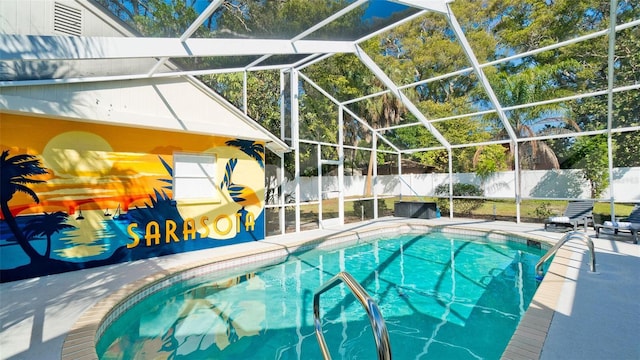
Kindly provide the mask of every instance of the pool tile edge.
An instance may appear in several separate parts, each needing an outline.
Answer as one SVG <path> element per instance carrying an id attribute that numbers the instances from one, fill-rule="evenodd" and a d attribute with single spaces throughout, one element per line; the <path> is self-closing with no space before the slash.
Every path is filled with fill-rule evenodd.
<path id="1" fill-rule="evenodd" d="M 436 231 L 461 235 L 487 235 L 492 238 L 511 240 L 516 238 L 533 240 L 549 246 L 549 239 L 506 231 L 489 231 L 485 229 L 465 226 L 443 226 L 435 224 L 421 223 L 401 223 L 393 224 L 379 224 L 358 229 L 349 229 L 304 240 L 289 240 L 267 239 L 258 243 L 243 243 L 233 252 L 229 252 L 212 258 L 178 266 L 152 274 L 128 284 L 103 298 L 83 313 L 67 334 L 63 343 L 61 360 L 82 359 L 98 359 L 96 352 L 96 339 L 109 316 L 118 317 L 114 313 L 125 301 L 131 301 L 131 297 L 135 295 L 143 295 L 143 291 L 163 282 L 170 281 L 175 274 L 188 272 L 205 266 L 214 266 L 218 263 L 231 262 L 231 268 L 234 260 L 240 261 L 235 266 L 243 264 L 240 260 L 249 256 L 259 259 L 266 257 L 271 253 L 277 254 L 282 253 L 286 256 L 297 251 L 303 251 L 307 248 L 337 246 L 350 241 L 359 240 L 376 235 L 406 233 L 418 231 Z M 519 342 L 521 338 L 514 335 L 503 355 L 503 359 L 518 358 L 505 356 L 512 353 L 519 354 L 526 353 Z M 247 244 L 260 244 L 259 249 L 245 249 Z M 531 337 L 524 327 L 522 340 L 526 340 Z M 549 325 L 540 327 L 546 336 L 551 319 L 548 320 Z M 535 301 L 541 289 L 539 288 L 531 304 Z M 528 310 L 520 324 L 522 325 L 527 316 Z M 556 290 L 556 300 L 560 290 Z M 541 351 L 543 345 L 540 345 L 538 355 Z M 555 267 L 552 263 L 549 272 Z M 562 249 L 557 253 L 568 250 Z"/>
<path id="2" fill-rule="evenodd" d="M 557 252 L 535 294 L 525 314 L 521 320 L 501 357 L 502 360 L 530 359 L 539 359 L 541 355 L 552 321 L 557 309 L 558 303 L 566 277 L 569 262 L 572 256 L 572 250 L 565 248 L 560 248 Z"/>

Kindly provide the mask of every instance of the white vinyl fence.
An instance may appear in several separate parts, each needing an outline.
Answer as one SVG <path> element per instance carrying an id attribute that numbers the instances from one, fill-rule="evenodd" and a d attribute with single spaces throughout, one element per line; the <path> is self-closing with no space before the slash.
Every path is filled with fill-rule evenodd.
<path id="1" fill-rule="evenodd" d="M 557 199 L 590 198 L 590 190 L 588 182 L 582 176 L 580 170 L 529 170 L 521 172 L 522 198 L 542 198 Z M 449 174 L 404 174 L 400 177 L 396 175 L 384 175 L 378 176 L 374 186 L 377 196 L 434 196 L 436 187 L 442 184 L 448 184 Z M 474 184 L 483 188 L 487 198 L 515 198 L 515 176 L 513 171 L 497 173 L 483 184 L 480 179 L 473 173 L 465 173 L 453 174 L 453 183 L 465 183 Z M 609 200 L 612 186 L 614 193 L 615 202 L 640 202 L 640 167 L 632 168 L 614 168 L 613 177 L 612 185 L 601 196 L 601 200 Z M 345 190 L 345 197 L 361 197 L 365 195 L 367 176 L 350 176 L 344 175 Z M 318 190 L 318 177 L 303 177 L 300 181 L 301 202 L 319 200 Z M 338 196 L 338 178 L 334 176 L 322 177 L 321 192 L 323 198 L 334 198 Z M 283 188 L 290 202 L 293 196 L 295 187 L 294 182 L 290 180 L 283 183 Z"/>

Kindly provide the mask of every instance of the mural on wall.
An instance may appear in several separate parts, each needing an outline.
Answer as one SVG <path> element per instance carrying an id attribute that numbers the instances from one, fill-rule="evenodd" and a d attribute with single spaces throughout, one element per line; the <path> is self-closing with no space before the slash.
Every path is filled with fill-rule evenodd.
<path id="1" fill-rule="evenodd" d="M 2 114 L 0 145 L 1 184 L 0 201 L 0 278 L 2 282 L 176 253 L 264 239 L 264 144 L 246 140 L 39 118 Z M 176 154 L 194 154 L 212 160 L 213 179 L 207 178 L 209 186 L 202 199 L 174 199 L 176 172 Z M 191 193 L 200 194 L 192 185 Z"/>

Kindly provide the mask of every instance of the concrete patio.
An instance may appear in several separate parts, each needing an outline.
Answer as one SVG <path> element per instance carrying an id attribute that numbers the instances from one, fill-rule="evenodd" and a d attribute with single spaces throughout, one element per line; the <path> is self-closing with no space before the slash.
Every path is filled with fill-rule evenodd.
<path id="1" fill-rule="evenodd" d="M 638 303 L 640 296 L 640 245 L 631 244 L 629 237 L 604 235 L 598 240 L 590 228 L 596 251 L 597 272 L 593 273 L 589 270 L 589 256 L 587 248 L 581 241 L 571 240 L 557 254 L 516 333 L 503 357 L 509 359 L 640 359 L 640 313 Z M 7 283 L 0 284 L 0 359 L 61 359 L 63 345 L 68 333 L 88 309 L 113 292 L 128 284 L 155 273 L 239 251 L 246 251 L 246 244 L 181 254 Z M 496 231 L 503 231 L 537 238 L 553 243 L 565 234 L 559 231 L 544 231 L 542 224 L 519 224 L 508 222 L 461 219 L 441 219 L 429 220 L 386 218 L 373 223 L 348 225 L 342 228 L 318 230 L 267 238 L 268 243 L 284 243 L 322 237 L 346 231 L 356 232 L 381 225 L 415 223 L 438 226 L 451 226 Z M 70 358 L 92 358 L 85 354 Z"/>

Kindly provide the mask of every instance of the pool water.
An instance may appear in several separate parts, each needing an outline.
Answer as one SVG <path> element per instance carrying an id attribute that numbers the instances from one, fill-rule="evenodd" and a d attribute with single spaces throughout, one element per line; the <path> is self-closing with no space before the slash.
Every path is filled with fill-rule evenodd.
<path id="1" fill-rule="evenodd" d="M 445 233 L 431 233 L 426 235 L 408 234 L 389 239 L 367 240 L 350 247 L 332 250 L 315 250 L 293 255 L 286 262 L 265 268 L 238 271 L 235 276 L 221 278 L 213 274 L 181 282 L 147 297 L 123 314 L 107 328 L 96 344 L 99 359 L 322 359 L 313 326 L 313 295 L 318 288 L 340 271 L 348 271 L 378 303 L 387 324 L 393 359 L 499 359 L 537 288 L 534 268 L 544 251 L 515 242 L 493 242 L 480 238 L 470 241 Z M 333 359 L 375 359 L 377 355 L 370 323 L 364 309 L 343 284 L 323 293 L 320 299 L 324 334 Z"/>

